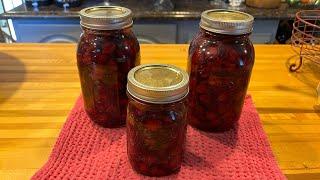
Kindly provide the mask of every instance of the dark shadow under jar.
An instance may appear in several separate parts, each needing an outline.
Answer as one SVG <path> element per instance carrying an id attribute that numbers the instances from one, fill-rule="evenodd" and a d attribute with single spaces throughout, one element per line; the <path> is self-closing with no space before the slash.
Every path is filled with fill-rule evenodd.
<path id="1" fill-rule="evenodd" d="M 128 93 L 129 99 L 127 119 L 127 146 L 129 161 L 134 170 L 142 174 L 149 176 L 165 176 L 176 172 L 180 170 L 181 164 L 183 157 L 187 122 L 186 120 L 187 112 L 188 77 L 187 73 L 175 67 L 166 65 L 145 65 L 134 68 L 128 75 Z"/>

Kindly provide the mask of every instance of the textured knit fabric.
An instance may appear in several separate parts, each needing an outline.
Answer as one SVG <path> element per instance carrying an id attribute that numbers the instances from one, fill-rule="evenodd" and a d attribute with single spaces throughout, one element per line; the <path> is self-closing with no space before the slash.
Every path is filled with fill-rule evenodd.
<path id="1" fill-rule="evenodd" d="M 263 180 L 286 179 L 278 167 L 263 129 L 257 112 L 250 97 L 247 97 L 245 103 L 238 127 L 234 130 L 223 133 L 207 133 L 188 127 L 186 147 L 183 164 L 179 173 L 169 176 L 163 177 L 163 179 L 199 180 L 204 179 L 246 179 L 244 180 L 256 179 Z M 100 127 L 92 122 L 86 114 L 83 108 L 83 101 L 80 96 L 76 103 L 63 127 L 47 163 L 31 178 L 34 179 L 112 179 L 118 180 L 125 179 L 153 179 L 148 177 L 140 175 L 133 171 L 128 161 L 126 150 L 126 133 L 125 128 L 109 129 Z"/>

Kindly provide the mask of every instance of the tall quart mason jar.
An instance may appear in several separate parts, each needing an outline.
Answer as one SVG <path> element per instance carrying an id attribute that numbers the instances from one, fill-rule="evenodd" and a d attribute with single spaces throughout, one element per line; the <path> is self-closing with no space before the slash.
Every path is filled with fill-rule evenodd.
<path id="1" fill-rule="evenodd" d="M 254 49 L 249 37 L 252 31 L 254 18 L 250 15 L 239 11 L 223 10 L 209 10 L 202 13 L 199 31 L 192 41 L 189 50 L 188 71 L 190 74 L 190 88 L 188 110 L 188 119 L 190 125 L 199 129 L 207 131 L 226 131 L 234 127 L 237 123 L 240 117 L 250 78 L 255 56 Z"/>
<path id="2" fill-rule="evenodd" d="M 81 25 L 83 32 L 78 44 L 77 55 L 77 61 L 85 110 L 91 120 L 104 127 L 117 127 L 125 125 L 126 117 L 126 111 L 128 100 L 126 94 L 127 74 L 131 69 L 140 63 L 140 51 L 139 44 L 132 30 L 132 11 L 126 8 L 115 6 L 99 6 L 95 7 L 91 7 L 81 10 L 80 14 L 81 20 Z"/>

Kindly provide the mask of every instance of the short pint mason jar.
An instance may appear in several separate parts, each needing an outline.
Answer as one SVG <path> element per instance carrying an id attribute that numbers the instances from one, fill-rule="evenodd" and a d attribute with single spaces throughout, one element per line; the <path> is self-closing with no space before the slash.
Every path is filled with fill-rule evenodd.
<path id="1" fill-rule="evenodd" d="M 132 30 L 132 15 L 131 10 L 123 7 L 111 6 L 98 6 L 96 7 L 91 7 L 81 10 L 80 14 L 81 20 L 81 24 L 83 31 L 78 45 L 77 54 L 77 62 L 81 84 L 82 92 L 84 103 L 84 108 L 91 120 L 104 127 L 117 127 L 125 125 L 127 104 L 128 100 L 126 94 L 127 74 L 131 69 L 140 63 L 140 51 L 139 44 Z"/>
<path id="2" fill-rule="evenodd" d="M 190 84 L 188 121 L 190 125 L 199 129 L 207 131 L 226 131 L 233 128 L 237 123 L 240 117 L 250 78 L 255 56 L 254 49 L 249 37 L 252 31 L 254 18 L 250 15 L 239 11 L 223 10 L 209 10 L 202 13 L 200 25 L 200 29 L 198 33 L 191 42 L 189 50 L 188 71 L 190 74 Z"/>
<path id="3" fill-rule="evenodd" d="M 130 163 L 132 167 L 136 172 L 149 176 L 164 176 L 179 171 L 183 157 L 186 134 L 187 118 L 186 120 L 187 112 L 188 76 L 188 73 L 174 66 L 159 64 L 150 64 L 138 66 L 130 71 L 128 75 L 128 83 L 127 90 L 129 98 L 127 118 L 127 151 Z"/>

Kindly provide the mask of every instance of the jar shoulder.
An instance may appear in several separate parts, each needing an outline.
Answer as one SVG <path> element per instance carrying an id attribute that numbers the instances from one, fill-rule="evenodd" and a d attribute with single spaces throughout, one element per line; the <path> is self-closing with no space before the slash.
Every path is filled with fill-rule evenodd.
<path id="1" fill-rule="evenodd" d="M 247 50 L 254 51 L 254 48 L 249 36 L 239 36 L 215 35 L 211 35 L 207 33 L 202 32 L 198 32 L 191 42 L 189 49 L 198 49 L 212 47 L 228 48 L 229 46 L 238 47 L 236 46 L 241 46 L 247 49 Z"/>
<path id="2" fill-rule="evenodd" d="M 250 37 L 222 36 L 211 36 L 200 31 L 194 38 L 191 43 L 189 49 L 189 60 L 194 61 L 200 61 L 207 62 L 211 60 L 220 60 L 225 62 L 230 61 L 243 61 L 247 64 L 253 64 L 254 60 L 254 55 L 255 53 L 253 45 L 249 38 Z"/>
<path id="3" fill-rule="evenodd" d="M 78 52 L 89 51 L 93 51 L 97 50 L 99 52 L 101 51 L 112 50 L 116 48 L 119 49 L 123 49 L 123 51 L 128 51 L 132 49 L 136 52 L 140 51 L 140 47 L 137 39 L 132 30 L 128 30 L 124 31 L 106 32 L 105 33 L 99 32 L 85 32 L 81 34 L 80 39 L 78 43 Z"/>
<path id="4" fill-rule="evenodd" d="M 112 33 L 108 32 L 105 33 L 85 32 L 81 35 L 80 40 L 78 43 L 77 52 L 77 56 L 78 62 L 86 61 L 88 63 L 95 62 L 101 64 L 105 64 L 112 61 L 117 62 L 126 62 L 131 61 L 129 62 L 135 61 L 137 65 L 140 61 L 140 47 L 137 39 L 134 35 L 132 31 L 116 31 Z"/>
<path id="5" fill-rule="evenodd" d="M 151 121 L 156 117 L 157 121 L 161 122 L 162 125 L 169 125 L 182 123 L 186 121 L 187 108 L 187 104 L 186 101 L 182 101 L 174 103 L 168 104 L 163 105 L 140 102 L 129 97 L 128 108 L 128 115 L 130 118 L 131 116 L 133 121 L 146 122 Z"/>

